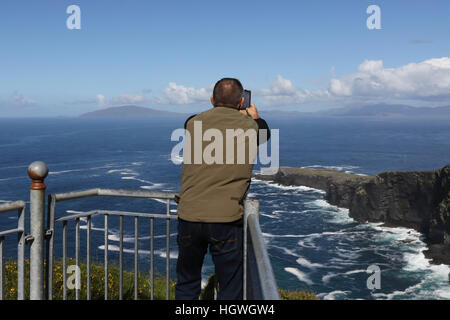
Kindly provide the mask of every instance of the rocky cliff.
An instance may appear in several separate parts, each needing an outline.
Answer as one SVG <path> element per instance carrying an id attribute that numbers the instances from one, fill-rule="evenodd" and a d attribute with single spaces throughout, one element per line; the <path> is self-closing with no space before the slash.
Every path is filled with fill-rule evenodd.
<path id="1" fill-rule="evenodd" d="M 441 169 L 432 171 L 398 172 L 386 172 L 380 173 L 375 176 L 364 176 L 328 170 L 313 170 L 288 167 L 281 167 L 278 173 L 270 176 L 256 175 L 257 179 L 273 181 L 285 185 L 302 185 L 326 191 L 325 199 L 331 204 L 349 209 L 350 216 L 360 222 L 382 222 L 389 226 L 397 226 L 413 228 L 423 233 L 429 249 L 425 252 L 427 257 L 432 258 L 434 263 L 441 263 L 450 264 L 450 164 Z"/>

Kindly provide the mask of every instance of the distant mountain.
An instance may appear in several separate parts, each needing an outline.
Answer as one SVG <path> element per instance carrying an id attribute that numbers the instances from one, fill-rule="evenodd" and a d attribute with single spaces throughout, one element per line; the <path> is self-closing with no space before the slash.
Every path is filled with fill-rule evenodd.
<path id="1" fill-rule="evenodd" d="M 414 107 L 406 105 L 377 104 L 375 105 L 368 105 L 348 107 L 330 109 L 313 112 L 287 111 L 277 110 L 268 110 L 263 113 L 265 115 L 277 117 L 356 117 L 390 118 L 401 118 L 408 117 L 435 118 L 439 117 L 450 118 L 450 106 L 436 107 Z"/>
<path id="2" fill-rule="evenodd" d="M 111 107 L 95 111 L 82 114 L 80 117 L 85 118 L 157 118 L 180 117 L 184 117 L 188 115 L 186 114 L 152 109 L 150 108 L 131 105 L 125 106 Z"/>
<path id="3" fill-rule="evenodd" d="M 385 118 L 402 118 L 406 117 L 423 118 L 450 118 L 450 106 L 436 107 L 414 107 L 405 105 L 377 104 L 375 105 L 368 105 L 338 108 L 331 109 L 314 112 L 287 111 L 279 110 L 265 110 L 260 112 L 262 117 L 277 117 L 281 118 L 310 117 L 362 117 Z M 126 106 L 112 107 L 82 114 L 80 117 L 85 118 L 159 118 L 182 117 L 187 117 L 189 114 L 158 110 L 150 108 L 131 105 Z"/>

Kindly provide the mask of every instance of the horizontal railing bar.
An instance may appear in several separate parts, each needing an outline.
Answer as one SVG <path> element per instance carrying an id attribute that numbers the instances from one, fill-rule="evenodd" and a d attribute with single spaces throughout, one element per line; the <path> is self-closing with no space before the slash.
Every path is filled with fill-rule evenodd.
<path id="1" fill-rule="evenodd" d="M 0 213 L 21 209 L 26 207 L 26 203 L 23 201 L 14 201 L 16 202 L 11 202 L 0 205 Z"/>
<path id="2" fill-rule="evenodd" d="M 138 217 L 151 218 L 172 219 L 176 219 L 179 217 L 176 215 L 159 214 L 143 213 L 132 212 L 118 211 L 97 210 L 97 213 L 101 214 L 120 215 Z"/>
<path id="3" fill-rule="evenodd" d="M 62 217 L 55 219 L 55 223 L 60 222 L 72 220 L 82 217 L 93 216 L 93 215 L 102 214 L 119 215 L 137 217 L 151 218 L 170 219 L 177 219 L 177 215 L 158 214 L 146 213 L 131 212 L 119 211 L 97 210 L 91 210 L 93 211 L 84 212 Z"/>
<path id="4" fill-rule="evenodd" d="M 251 243 L 249 243 L 252 247 L 256 258 L 258 271 L 260 278 L 260 283 L 264 300 L 279 300 L 280 298 L 277 287 L 273 271 L 269 257 L 267 252 L 257 216 L 256 214 L 249 214 L 247 219 L 249 231 L 250 231 Z"/>
<path id="5" fill-rule="evenodd" d="M 174 199 L 177 193 L 174 192 L 164 191 L 138 190 L 113 189 L 99 189 L 99 196 L 109 196 L 124 197 L 147 198 L 171 199 Z"/>
<path id="6" fill-rule="evenodd" d="M 17 229 L 12 229 L 0 232 L 0 237 L 6 236 L 11 234 L 24 232 L 24 230 L 23 229 L 15 228 Z"/>
<path id="7" fill-rule="evenodd" d="M 55 201 L 60 202 L 58 201 L 63 201 L 81 198 L 95 196 L 99 195 L 98 194 L 98 189 L 91 189 L 89 190 L 75 191 L 66 193 L 54 194 L 53 196 L 55 197 Z"/>
<path id="8" fill-rule="evenodd" d="M 85 217 L 98 214 L 96 213 L 98 212 L 94 210 L 94 211 L 83 212 L 67 216 L 61 217 L 57 219 L 55 219 L 55 223 L 58 222 L 68 221 L 73 219 L 74 220 L 78 218 Z"/>
<path id="9" fill-rule="evenodd" d="M 86 190 L 76 191 L 65 193 L 54 194 L 55 200 L 56 202 L 70 200 L 94 196 L 106 196 L 123 197 L 146 198 L 172 199 L 175 199 L 176 194 L 178 193 L 166 191 L 137 190 L 113 189 L 103 189 L 97 188 Z"/>

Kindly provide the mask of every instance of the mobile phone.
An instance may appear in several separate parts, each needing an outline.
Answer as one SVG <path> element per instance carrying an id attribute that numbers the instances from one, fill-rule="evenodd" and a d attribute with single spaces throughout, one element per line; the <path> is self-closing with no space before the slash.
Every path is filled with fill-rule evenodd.
<path id="1" fill-rule="evenodd" d="M 246 109 L 250 107 L 251 101 L 251 91 L 249 90 L 245 90 L 243 91 L 244 103 L 241 109 Z"/>

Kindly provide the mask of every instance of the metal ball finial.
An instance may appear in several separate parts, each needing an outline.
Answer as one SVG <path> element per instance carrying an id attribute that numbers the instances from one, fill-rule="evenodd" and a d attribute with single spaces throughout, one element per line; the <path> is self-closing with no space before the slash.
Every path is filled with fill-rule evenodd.
<path id="1" fill-rule="evenodd" d="M 28 168 L 28 173 L 29 177 L 33 180 L 31 187 L 30 185 L 30 189 L 35 190 L 41 190 L 46 188 L 45 184 L 44 183 L 44 179 L 47 177 L 49 170 L 47 166 L 44 162 L 40 161 L 34 161 Z"/>

